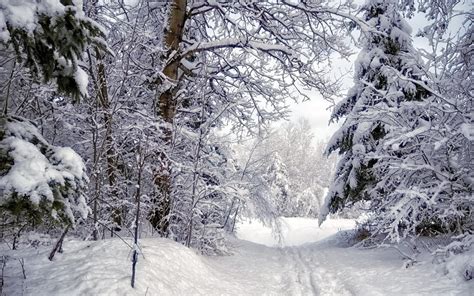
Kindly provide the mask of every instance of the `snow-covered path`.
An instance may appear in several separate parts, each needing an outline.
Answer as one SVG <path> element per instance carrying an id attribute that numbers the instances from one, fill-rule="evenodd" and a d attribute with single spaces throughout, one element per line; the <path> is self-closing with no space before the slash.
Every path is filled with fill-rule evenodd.
<path id="1" fill-rule="evenodd" d="M 242 281 L 244 289 L 231 295 L 365 295 L 369 296 L 388 295 L 474 295 L 474 283 L 466 282 L 455 277 L 446 276 L 438 270 L 440 266 L 429 262 L 421 262 L 406 269 L 399 253 L 396 249 L 381 249 L 363 250 L 340 245 L 338 235 L 333 234 L 339 230 L 348 229 L 354 227 L 354 221 L 346 220 L 333 221 L 319 229 L 315 220 L 295 218 L 285 220 L 289 223 L 283 226 L 283 241 L 279 242 L 271 236 L 270 230 L 255 222 L 241 225 L 238 236 L 253 241 L 238 240 L 234 241 L 234 256 L 215 258 L 211 265 L 221 267 L 222 273 L 227 273 L 233 281 Z"/>
<path id="2" fill-rule="evenodd" d="M 363 250 L 341 246 L 337 235 L 329 236 L 338 230 L 353 227 L 353 221 L 334 221 L 321 229 L 316 226 L 316 221 L 304 219 L 290 219 L 283 227 L 283 241 L 279 242 L 272 237 L 269 229 L 257 223 L 245 223 L 241 225 L 238 234 L 241 239 L 231 241 L 233 256 L 204 257 L 180 245 L 165 239 L 143 239 L 141 243 L 143 253 L 138 262 L 138 279 L 136 289 L 130 288 L 130 249 L 118 239 L 93 242 L 67 241 L 64 254 L 59 254 L 53 263 L 46 259 L 48 248 L 6 254 L 11 257 L 22 257 L 25 261 L 27 280 L 22 282 L 20 269 L 15 268 L 15 260 L 10 260 L 7 266 L 9 274 L 4 291 L 5 295 L 178 295 L 357 295 L 365 296 L 378 295 L 473 295 L 474 284 L 444 275 L 434 269 L 440 267 L 429 262 L 420 263 L 406 269 L 397 251 L 390 249 Z"/>
<path id="3" fill-rule="evenodd" d="M 292 295 L 355 295 L 355 293 L 347 289 L 342 279 L 338 278 L 338 276 L 327 271 L 322 263 L 323 261 L 316 257 L 311 249 L 302 247 L 291 247 L 283 249 L 285 251 L 290 255 L 288 259 L 292 262 L 297 263 L 287 272 L 296 274 L 298 279 L 302 278 L 307 280 L 297 280 L 296 283 L 303 288 L 299 291 L 290 291 Z M 324 255 L 320 251 L 319 255 Z M 294 281 L 290 281 L 290 283 L 295 283 Z"/>

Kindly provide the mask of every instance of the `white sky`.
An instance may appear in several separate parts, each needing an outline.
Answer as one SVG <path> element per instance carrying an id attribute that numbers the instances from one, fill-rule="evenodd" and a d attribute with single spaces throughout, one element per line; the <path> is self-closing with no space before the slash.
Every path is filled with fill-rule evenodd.
<path id="1" fill-rule="evenodd" d="M 291 108 L 292 114 L 290 120 L 296 120 L 301 117 L 306 118 L 312 126 L 316 140 L 328 140 L 338 128 L 339 124 L 334 124 L 329 125 L 329 121 L 332 110 L 330 109 L 332 104 L 321 97 L 316 91 L 307 93 L 311 100 L 297 104 L 295 103 L 291 104 Z M 353 77 L 352 75 L 353 65 L 359 51 L 355 50 L 356 53 L 351 56 L 349 61 L 340 58 L 332 62 L 333 70 L 334 75 L 339 75 L 342 73 L 348 73 L 344 76 L 343 83 L 343 89 L 341 98 L 336 98 L 336 103 L 342 99 L 347 91 L 352 85 Z"/>

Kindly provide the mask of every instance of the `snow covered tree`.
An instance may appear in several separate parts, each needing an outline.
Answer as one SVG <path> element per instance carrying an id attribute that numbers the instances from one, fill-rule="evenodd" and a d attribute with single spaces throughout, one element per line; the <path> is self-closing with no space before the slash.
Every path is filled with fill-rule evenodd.
<path id="1" fill-rule="evenodd" d="M 236 169 L 234 165 L 232 152 L 224 145 L 226 136 L 220 136 L 214 130 L 219 123 L 222 113 L 215 109 L 210 91 L 205 84 L 205 78 L 194 84 L 195 89 L 189 89 L 190 93 L 200 95 L 196 96 L 183 97 L 178 103 L 178 111 L 173 126 L 173 150 L 167 155 L 174 163 L 179 164 L 173 172 L 173 185 L 171 189 L 171 194 L 176 197 L 169 212 L 169 220 L 168 237 L 200 250 L 206 253 L 217 253 L 226 252 L 224 234 L 229 228 L 229 217 L 233 201 L 239 199 L 239 187 Z"/>
<path id="2" fill-rule="evenodd" d="M 6 127 L 5 131 L 0 135 L 0 158 L 1 162 L 0 173 L 0 208 L 3 213 L 9 213 L 15 223 L 38 224 L 48 220 L 54 220 L 67 225 L 75 225 L 77 215 L 85 220 L 89 211 L 84 193 L 88 179 L 85 173 L 85 166 L 80 156 L 70 148 L 51 146 L 41 135 L 36 127 L 25 119 L 12 116 L 7 118 L 2 118 Z"/>
<path id="3" fill-rule="evenodd" d="M 239 208 L 241 216 L 258 218 L 266 225 L 278 227 L 278 219 L 279 215 L 277 208 L 276 200 L 272 195 L 269 187 L 265 179 L 266 170 L 270 165 L 272 161 L 272 156 L 275 150 L 261 149 L 265 146 L 266 137 L 262 136 L 255 139 L 251 139 L 250 143 L 246 144 L 234 145 L 234 150 L 237 150 L 236 155 L 238 161 L 238 170 L 244 190 L 242 190 L 240 200 L 236 200 L 236 202 L 231 204 L 231 210 L 235 205 L 236 209 L 234 217 L 230 217 L 235 221 L 237 218 L 237 211 Z"/>
<path id="4" fill-rule="evenodd" d="M 372 0 L 366 3 L 362 8 L 366 23 L 375 28 L 377 32 L 369 31 L 363 32 L 361 37 L 362 49 L 356 62 L 355 69 L 355 86 L 349 91 L 348 96 L 337 105 L 332 114 L 333 121 L 346 117 L 342 126 L 331 139 L 327 149 L 328 154 L 338 149 L 342 157 L 338 164 L 334 181 L 328 196 L 328 204 L 330 212 L 335 212 L 346 206 L 362 200 L 374 200 L 379 195 L 384 195 L 384 189 L 375 190 L 379 181 L 379 177 L 385 173 L 384 160 L 379 158 L 379 154 L 388 133 L 396 132 L 395 127 L 399 119 L 394 116 L 407 104 L 411 105 L 415 102 L 422 101 L 429 93 L 418 84 L 403 79 L 393 73 L 402 73 L 411 79 L 423 84 L 421 80 L 423 73 L 417 65 L 419 61 L 410 37 L 411 30 L 409 26 L 397 10 L 397 4 L 393 1 Z M 407 113 L 412 112 L 408 107 Z"/>
<path id="5" fill-rule="evenodd" d="M 398 126 L 398 133 L 394 132 L 387 138 L 381 154 L 390 164 L 389 175 L 396 176 L 396 182 L 389 181 L 390 186 L 383 182 L 379 185 L 395 189 L 389 191 L 385 206 L 394 210 L 384 214 L 385 219 L 377 226 L 381 229 L 389 229 L 390 238 L 395 240 L 414 234 L 437 234 L 441 233 L 462 234 L 472 229 L 473 182 L 470 176 L 472 169 L 472 128 L 472 97 L 470 93 L 473 67 L 471 46 L 473 27 L 472 20 L 466 19 L 455 35 L 447 40 L 443 40 L 443 31 L 434 33 L 432 28 L 425 28 L 424 32 L 436 37 L 431 42 L 437 46 L 444 47 L 443 51 L 435 50 L 429 60 L 432 68 L 427 73 L 428 85 L 418 84 L 431 94 L 423 100 L 400 111 L 399 118 L 405 118 Z M 407 77 L 401 73 L 393 73 L 409 82 Z M 409 107 L 412 113 L 405 111 Z"/>
<path id="6" fill-rule="evenodd" d="M 76 99 L 86 95 L 88 78 L 86 73 L 80 67 L 80 62 L 86 48 L 93 43 L 105 50 L 105 44 L 101 42 L 103 34 L 100 27 L 90 19 L 85 17 L 81 7 L 82 3 L 69 0 L 39 1 L 16 1 L 8 0 L 0 4 L 0 44 L 9 48 L 13 48 L 19 62 L 25 65 L 33 76 L 41 79 L 45 82 L 53 80 L 56 84 L 59 91 L 72 96 Z"/>
<path id="7" fill-rule="evenodd" d="M 461 233 L 472 225 L 472 182 L 469 178 L 469 170 L 463 163 L 473 162 L 469 150 L 470 134 L 464 132 L 469 125 L 470 117 L 464 110 L 472 110 L 472 99 L 464 87 L 459 85 L 460 81 L 469 80 L 472 67 L 465 43 L 461 41 L 457 50 L 449 50 L 441 54 L 444 60 L 441 67 L 430 73 L 412 44 L 410 36 L 411 30 L 401 16 L 400 11 L 403 6 L 398 6 L 397 1 L 369 1 L 363 8 L 367 23 L 380 32 L 365 32 L 362 37 L 363 49 L 356 63 L 356 84 L 349 92 L 349 96 L 337 106 L 333 114 L 333 121 L 346 116 L 344 124 L 331 140 L 328 153 L 338 149 L 343 156 L 338 165 L 335 179 L 327 200 L 328 212 L 335 212 L 362 200 L 370 201 L 372 215 L 371 222 L 373 234 L 383 234 L 392 241 L 419 234 L 433 234 L 447 232 Z M 427 61 L 439 65 L 439 52 L 435 52 Z M 467 33 L 472 29 L 472 23 L 468 20 Z M 451 67 L 457 68 L 456 74 L 450 71 Z M 453 78 L 461 74 L 463 79 Z M 453 85 L 460 87 L 454 92 Z"/>
<path id="8" fill-rule="evenodd" d="M 236 145 L 237 149 L 245 147 L 245 151 L 238 153 L 243 169 L 243 179 L 245 187 L 249 188 L 249 197 L 244 201 L 248 203 L 245 208 L 252 209 L 244 214 L 253 215 L 255 211 L 259 213 L 267 212 L 264 216 L 269 218 L 273 215 L 277 216 L 298 217 L 317 217 L 323 200 L 325 190 L 329 186 L 329 182 L 333 169 L 335 157 L 327 158 L 323 155 L 326 142 L 316 142 L 309 123 L 306 119 L 300 119 L 295 122 L 287 122 L 268 132 L 263 136 L 252 142 L 252 146 L 246 145 Z M 275 167 L 279 173 L 280 177 L 275 176 Z M 278 182 L 268 182 L 268 180 L 278 180 Z"/>
<path id="9" fill-rule="evenodd" d="M 267 167 L 266 172 L 263 177 L 267 186 L 269 189 L 270 198 L 275 200 L 274 202 L 276 205 L 276 211 L 279 216 L 288 216 L 292 211 L 291 207 L 290 190 L 290 184 L 287 170 L 278 153 L 274 152 L 272 158 L 270 165 Z"/>
<path id="10" fill-rule="evenodd" d="M 293 209 L 290 216 L 308 216 L 315 217 L 318 215 L 320 207 L 324 197 L 324 192 L 329 185 L 330 179 L 334 171 L 335 157 L 333 156 L 326 158 L 324 155 L 325 141 L 316 141 L 309 122 L 307 119 L 300 118 L 295 122 L 288 122 L 281 127 L 276 134 L 277 142 L 273 146 L 282 156 L 282 160 L 286 164 L 291 185 L 292 199 L 291 197 Z"/>
<path id="11" fill-rule="evenodd" d="M 103 33 L 100 27 L 84 15 L 81 2 L 67 1 L 6 1 L 0 3 L 0 47 L 2 62 L 0 73 L 2 87 L 0 97 L 2 108 L 2 114 L 0 118 L 0 157 L 1 161 L 0 194 L 0 206 L 4 219 L 20 226 L 36 226 L 47 221 L 75 227 L 78 214 L 80 218 L 85 218 L 89 211 L 84 192 L 88 180 L 85 171 L 85 166 L 81 158 L 72 149 L 53 145 L 48 142 L 35 124 L 25 118 L 10 114 L 32 114 L 31 109 L 37 108 L 41 110 L 42 102 L 61 103 L 66 101 L 65 96 L 70 96 L 76 101 L 87 94 L 88 76 L 80 66 L 84 52 L 90 44 L 95 44 L 103 50 L 105 46 L 102 40 Z M 34 108 L 30 103 L 33 98 L 36 103 Z"/>
<path id="12" fill-rule="evenodd" d="M 31 96 L 23 105 L 21 100 L 13 100 L 11 106 L 15 113 L 28 118 L 40 118 L 42 134 L 56 144 L 72 146 L 84 159 L 91 180 L 87 192 L 92 212 L 87 221 L 76 233 L 96 239 L 113 236 L 117 233 L 123 235 L 133 228 L 135 217 L 131 214 L 136 212 L 135 189 L 138 173 L 142 170 L 141 193 L 141 218 L 146 217 L 154 193 L 153 174 L 152 167 L 158 166 L 153 155 L 162 150 L 158 140 L 161 134 L 153 112 L 153 99 L 154 93 L 145 82 L 145 73 L 150 70 L 158 54 L 147 51 L 146 46 L 153 44 L 160 44 L 161 33 L 159 29 L 163 14 L 159 11 L 148 9 L 147 1 L 141 1 L 127 5 L 113 1 L 87 1 L 84 10 L 89 18 L 103 28 L 113 55 L 104 53 L 98 45 L 94 44 L 87 49 L 82 64 L 89 77 L 88 96 L 83 98 L 79 103 L 73 104 L 62 95 L 57 94 L 53 88 L 40 87 L 41 97 Z M 145 167 L 138 169 L 137 160 L 146 157 Z M 145 222 L 140 230 L 147 231 L 148 226 Z"/>
<path id="13" fill-rule="evenodd" d="M 216 111 L 222 114 L 218 121 L 225 121 L 237 131 L 254 131 L 263 125 L 286 114 L 286 100 L 295 99 L 303 95 L 298 88 L 315 88 L 326 97 L 334 95 L 335 86 L 325 78 L 323 67 L 315 66 L 326 62 L 331 52 L 336 51 L 344 55 L 348 52 L 338 35 L 343 24 L 337 14 L 338 8 L 326 4 L 303 4 L 299 5 L 289 2 L 256 2 L 252 3 L 220 1 L 215 2 L 185 1 L 178 0 L 169 2 L 167 13 L 168 19 L 164 30 L 162 63 L 149 78 L 156 88 L 155 106 L 158 120 L 162 120 L 163 140 L 165 147 L 172 147 L 173 135 L 171 128 L 180 111 L 180 100 L 188 100 L 194 95 L 189 92 L 196 78 L 203 77 L 209 91 L 206 95 Z M 153 225 L 162 233 L 166 233 L 166 223 L 173 200 L 170 194 L 173 186 L 173 161 L 164 152 L 159 154 L 159 166 L 156 170 L 155 180 L 157 185 L 156 210 L 149 218 Z M 199 58 L 202 53 L 206 55 L 205 63 Z M 331 30 L 326 29 L 331 23 Z"/>

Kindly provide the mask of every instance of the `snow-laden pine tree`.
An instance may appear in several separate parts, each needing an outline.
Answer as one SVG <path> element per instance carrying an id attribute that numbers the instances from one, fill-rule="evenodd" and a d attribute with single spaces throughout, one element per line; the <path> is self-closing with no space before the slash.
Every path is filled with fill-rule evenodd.
<path id="1" fill-rule="evenodd" d="M 67 94 L 77 99 L 87 94 L 88 77 L 84 70 L 80 68 L 83 53 L 90 44 L 95 44 L 103 49 L 106 47 L 101 38 L 104 34 L 99 26 L 89 18 L 85 17 L 82 7 L 82 2 L 66 0 L 38 1 L 21 1 L 5 0 L 0 5 L 0 46 L 7 51 L 13 49 L 19 62 L 24 64 L 33 76 L 39 78 L 44 82 L 54 81 L 59 91 Z"/>
<path id="2" fill-rule="evenodd" d="M 44 118 L 42 112 L 43 103 L 58 104 L 66 102 L 68 96 L 76 100 L 87 95 L 88 76 L 80 66 L 84 52 L 90 44 L 95 44 L 103 50 L 102 29 L 83 14 L 81 3 L 73 1 L 12 1 L 8 0 L 0 2 L 0 49 L 2 62 L 0 67 L 1 91 L 0 96 L 2 111 L 0 118 L 0 207 L 3 218 L 20 231 L 26 227 L 46 221 L 74 226 L 78 217 L 85 218 L 88 212 L 84 191 L 87 180 L 83 160 L 71 149 L 50 144 L 42 134 L 39 126 L 23 117 L 35 118 L 36 110 L 43 117 L 36 123 L 43 123 Z"/>
<path id="3" fill-rule="evenodd" d="M 390 131 L 385 137 L 379 155 L 384 164 L 376 190 L 383 193 L 376 202 L 380 205 L 373 209 L 379 218 L 376 228 L 377 232 L 389 233 L 389 239 L 396 240 L 415 234 L 434 235 L 442 233 L 461 234 L 472 229 L 473 223 L 472 215 L 473 211 L 472 150 L 472 97 L 469 93 L 472 71 L 472 51 L 466 43 L 466 39 L 472 41 L 472 23 L 460 31 L 468 30 L 456 44 L 455 49 L 448 49 L 450 57 L 443 66 L 444 70 L 428 73 L 429 80 L 425 84 L 396 69 L 391 70 L 392 75 L 410 84 L 413 88 L 424 89 L 426 93 L 422 100 L 409 101 L 403 102 L 397 110 L 382 111 L 382 115 L 394 118 Z"/>
<path id="4" fill-rule="evenodd" d="M 341 157 L 336 169 L 336 174 L 326 202 L 329 211 L 333 213 L 362 200 L 370 200 L 374 209 L 383 209 L 382 203 L 389 191 L 394 188 L 394 184 L 387 184 L 391 181 L 398 182 L 395 177 L 380 183 L 388 173 L 388 161 L 381 154 L 387 139 L 398 133 L 406 133 L 415 122 L 409 122 L 414 119 L 418 121 L 427 120 L 415 113 L 412 107 L 426 98 L 429 94 L 423 86 L 422 78 L 423 74 L 419 66 L 420 62 L 416 51 L 413 47 L 410 35 L 411 29 L 399 12 L 396 1 L 370 0 L 362 8 L 366 23 L 375 29 L 374 31 L 364 31 L 361 36 L 362 49 L 355 64 L 355 84 L 344 99 L 338 104 L 333 112 L 332 121 L 340 120 L 345 117 L 344 123 L 332 138 L 327 149 L 327 153 L 339 150 Z M 408 149 L 415 149 L 407 142 Z M 402 153 L 394 157 L 404 157 Z"/>
<path id="5" fill-rule="evenodd" d="M 85 166 L 80 156 L 72 148 L 54 146 L 47 142 L 34 124 L 23 118 L 14 116 L 0 119 L 6 128 L 0 136 L 0 209 L 5 216 L 6 221 L 23 225 L 37 225 L 49 220 L 55 221 L 69 225 L 74 225 L 77 218 L 86 218 L 89 210 L 84 192 L 88 179 L 85 172 Z"/>
<path id="6" fill-rule="evenodd" d="M 447 39 L 443 36 L 447 29 L 435 25 L 424 29 L 423 33 L 431 36 L 431 44 L 444 50 L 436 50 L 426 57 L 432 66 L 427 73 L 427 85 L 409 79 L 405 74 L 393 71 L 393 75 L 414 83 L 428 90 L 429 95 L 421 101 L 403 105 L 398 112 L 398 128 L 387 137 L 381 154 L 389 163 L 388 174 L 383 176 L 380 185 L 388 189 L 384 204 L 385 208 L 393 210 L 378 212 L 384 219 L 377 225 L 380 231 L 388 228 L 391 239 L 398 239 L 414 233 L 429 234 L 449 233 L 453 235 L 469 233 L 472 229 L 473 197 L 472 164 L 473 164 L 472 143 L 472 88 L 473 58 L 472 49 L 473 27 L 472 20 L 466 18 L 463 23 L 452 36 Z"/>
<path id="7" fill-rule="evenodd" d="M 346 116 L 344 124 L 332 139 L 328 152 L 339 149 L 342 159 L 338 166 L 334 183 L 326 201 L 328 212 L 334 212 L 363 200 L 370 201 L 372 215 L 371 230 L 374 234 L 380 233 L 395 241 L 408 236 L 420 234 L 463 233 L 472 226 L 472 180 L 468 163 L 473 163 L 470 148 L 472 140 L 469 130 L 471 119 L 472 97 L 466 87 L 472 73 L 471 57 L 465 39 L 472 40 L 472 22 L 467 21 L 465 28 L 466 32 L 456 43 L 456 50 L 449 46 L 445 51 L 435 53 L 426 59 L 437 68 L 431 72 L 423 64 L 411 42 L 410 29 L 401 16 L 396 1 L 369 1 L 363 7 L 367 23 L 378 31 L 362 35 L 363 49 L 356 63 L 356 85 L 351 90 L 348 97 L 339 104 L 333 113 L 333 121 Z M 426 32 L 431 32 L 432 36 L 440 34 L 435 27 L 427 27 Z"/>

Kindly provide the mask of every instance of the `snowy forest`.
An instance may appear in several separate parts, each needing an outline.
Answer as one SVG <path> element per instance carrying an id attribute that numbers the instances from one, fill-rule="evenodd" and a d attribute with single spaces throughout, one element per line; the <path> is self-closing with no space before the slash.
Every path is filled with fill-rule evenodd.
<path id="1" fill-rule="evenodd" d="M 372 261 L 375 255 L 399 268 L 386 273 L 374 295 L 467 295 L 474 290 L 474 83 L 474 7 L 469 0 L 263 0 L 1 0 L 0 11 L 0 295 L 369 295 L 377 272 Z M 291 106 L 313 100 L 316 96 L 330 105 L 330 123 L 337 131 L 325 141 L 316 134 L 308 118 L 291 119 Z M 333 231 L 330 238 L 311 247 L 288 243 L 306 226 L 298 240 Z M 273 245 L 257 247 L 246 241 L 245 236 L 262 240 L 265 228 Z M 412 290 L 386 290 L 394 281 L 406 278 Z M 350 73 L 335 71 L 340 61 L 352 64 Z M 288 278 L 268 275 L 276 270 L 290 270 Z M 434 281 L 431 290 L 421 290 L 418 281 Z M 278 281 L 279 291 L 260 286 L 266 282 Z M 361 270 L 344 269 L 352 263 L 339 262 L 344 256 Z M 344 283 L 331 269 L 347 272 Z M 282 258 L 284 267 L 274 265 L 271 256 Z M 258 273 L 244 262 L 260 262 Z M 102 274 L 104 266 L 124 266 Z M 364 278 L 355 277 L 366 265 L 368 271 Z M 224 270 L 235 270 L 236 278 L 229 274 L 215 275 Z M 436 269 L 436 278 L 423 273 Z M 328 248 L 331 236 L 339 241 Z M 47 273 L 56 280 L 49 286 Z M 317 254 L 326 254 L 324 263 Z"/>

